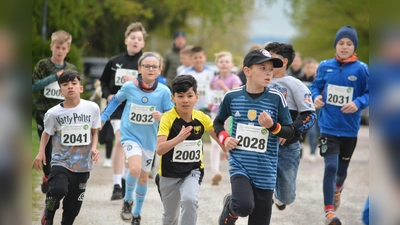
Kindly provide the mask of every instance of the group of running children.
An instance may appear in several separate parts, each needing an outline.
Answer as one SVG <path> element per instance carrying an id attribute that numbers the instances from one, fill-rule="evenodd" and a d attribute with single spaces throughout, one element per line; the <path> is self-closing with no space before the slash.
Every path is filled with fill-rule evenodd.
<path id="1" fill-rule="evenodd" d="M 185 68 L 167 86 L 160 83 L 158 78 L 163 66 L 163 58 L 156 52 L 142 52 L 147 34 L 141 23 L 137 22 L 129 25 L 125 34 L 126 52 L 111 58 L 106 67 L 109 71 L 108 77 L 102 77 L 103 95 L 109 103 L 102 113 L 96 103 L 81 99 L 80 95 L 83 91 L 81 76 L 73 65 L 64 60 L 70 48 L 72 36 L 63 30 L 53 33 L 50 47 L 53 53 L 51 57 L 38 62 L 33 72 L 32 91 L 40 91 L 36 104 L 36 118 L 40 140 L 39 152 L 32 164 L 39 171 L 43 165 L 45 175 L 42 190 L 46 195 L 45 208 L 41 223 L 46 225 L 53 224 L 54 215 L 63 198 L 63 209 L 62 224 L 72 224 L 80 211 L 89 174 L 99 157 L 97 147 L 99 130 L 110 118 L 115 133 L 120 132 L 116 140 L 124 151 L 128 169 L 121 213 L 121 219 L 137 225 L 141 222 L 141 211 L 148 188 L 149 173 L 156 153 L 160 156 L 159 162 L 160 168 L 155 179 L 163 206 L 162 224 L 196 224 L 198 203 L 197 198 L 204 173 L 203 133 L 208 132 L 213 141 L 211 153 L 212 183 L 216 186 L 221 179 L 219 171 L 220 157 L 228 157 L 231 188 L 231 193 L 225 196 L 218 224 L 234 224 L 239 217 L 248 217 L 248 225 L 270 224 L 273 203 L 281 209 L 295 201 L 297 171 L 300 159 L 300 141 L 303 133 L 310 129 L 317 120 L 316 108 L 320 110 L 318 117 L 320 132 L 320 154 L 324 157 L 325 167 L 323 186 L 325 213 L 325 224 L 332 225 L 342 224 L 335 213 L 340 203 L 340 197 L 351 157 L 356 146 L 361 110 L 369 105 L 369 75 L 367 66 L 358 60 L 355 52 L 358 42 L 356 30 L 347 25 L 338 30 L 334 40 L 335 58 L 321 61 L 310 89 L 297 79 L 287 75 L 286 71 L 294 60 L 295 51 L 291 45 L 273 42 L 262 48 L 247 52 L 243 62 L 243 71 L 247 83 L 243 85 L 238 76 L 232 73 L 232 55 L 228 52 L 218 53 L 216 63 L 221 73 L 214 75 L 204 65 L 206 55 L 201 47 L 193 47 L 190 51 L 192 66 Z"/>

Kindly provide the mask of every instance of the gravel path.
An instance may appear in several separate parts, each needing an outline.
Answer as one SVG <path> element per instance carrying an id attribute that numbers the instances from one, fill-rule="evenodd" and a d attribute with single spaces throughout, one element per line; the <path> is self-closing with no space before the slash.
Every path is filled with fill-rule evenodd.
<path id="1" fill-rule="evenodd" d="M 308 162 L 308 148 L 306 148 L 299 168 L 297 184 L 297 200 L 291 205 L 286 207 L 285 211 L 279 211 L 274 205 L 271 224 L 276 225 L 324 225 L 323 196 L 322 192 L 323 160 L 319 155 L 315 162 Z M 337 210 L 337 215 L 345 225 L 361 225 L 361 215 L 366 198 L 369 192 L 369 126 L 362 126 L 359 135 L 358 144 L 348 171 L 348 176 L 342 196 L 341 207 Z M 119 214 L 122 204 L 122 200 L 116 201 L 109 201 L 112 190 L 112 168 L 102 168 L 103 157 L 99 159 L 99 164 L 94 169 L 88 182 L 85 198 L 81 211 L 75 222 L 76 225 L 87 225 L 91 224 L 110 225 L 126 224 L 120 218 Z M 216 225 L 222 206 L 223 196 L 230 191 L 230 187 L 226 160 L 221 162 L 221 171 L 224 177 L 219 186 L 211 186 L 211 175 L 209 163 L 208 143 L 205 147 L 205 164 L 206 168 L 204 180 L 199 195 L 199 204 L 197 225 Z M 154 181 L 150 179 L 148 193 L 142 211 L 142 225 L 161 225 L 162 205 Z M 39 220 L 43 208 L 36 208 L 33 215 Z M 55 224 L 59 224 L 62 209 L 58 209 Z M 247 218 L 240 218 L 236 224 L 241 225 L 247 224 Z M 40 221 L 33 221 L 32 224 L 40 224 Z M 40 192 L 39 186 L 35 191 Z M 42 207 L 44 203 L 37 203 Z M 104 151 L 100 156 L 104 157 Z"/>

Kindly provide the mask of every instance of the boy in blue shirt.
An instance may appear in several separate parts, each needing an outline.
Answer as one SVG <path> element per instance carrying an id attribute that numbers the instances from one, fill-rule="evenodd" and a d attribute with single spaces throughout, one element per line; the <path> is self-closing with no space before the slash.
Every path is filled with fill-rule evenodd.
<path id="1" fill-rule="evenodd" d="M 359 60 L 355 52 L 358 44 L 358 39 L 356 30 L 350 26 L 345 26 L 337 31 L 334 41 L 334 45 L 336 52 L 334 59 L 325 60 L 321 62 L 317 70 L 317 75 L 310 88 L 314 102 L 315 107 L 320 109 L 319 117 L 320 137 L 320 153 L 324 158 L 325 167 L 323 183 L 324 202 L 326 215 L 325 224 L 330 225 L 341 225 L 340 219 L 335 216 L 335 212 L 338 208 L 340 204 L 340 198 L 344 182 L 347 176 L 347 170 L 357 143 L 357 137 L 360 126 L 361 115 L 361 110 L 365 108 L 369 105 L 369 73 L 367 65 Z"/>
<path id="2" fill-rule="evenodd" d="M 250 51 L 245 57 L 243 70 L 247 78 L 246 85 L 229 91 L 224 97 L 214 122 L 214 128 L 219 140 L 229 151 L 229 168 L 232 193 L 225 196 L 223 210 L 219 219 L 219 225 L 233 225 L 239 217 L 249 216 L 248 225 L 270 224 L 272 205 L 272 197 L 276 182 L 279 136 L 290 140 L 294 135 L 294 128 L 287 103 L 281 92 L 268 86 L 272 80 L 274 67 L 282 67 L 283 63 L 281 59 L 272 57 L 270 53 L 264 49 Z M 232 137 L 224 129 L 224 121 L 232 115 Z"/>

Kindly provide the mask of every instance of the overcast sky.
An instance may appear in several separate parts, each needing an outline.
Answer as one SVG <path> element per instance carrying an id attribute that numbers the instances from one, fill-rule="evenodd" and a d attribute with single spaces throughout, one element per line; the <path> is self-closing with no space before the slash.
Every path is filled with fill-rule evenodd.
<path id="1" fill-rule="evenodd" d="M 290 5 L 285 0 L 279 0 L 270 6 L 268 6 L 260 0 L 256 0 L 254 10 L 250 15 L 250 21 L 252 21 L 249 28 L 250 30 L 251 36 L 271 36 L 290 39 L 295 35 L 296 31 L 292 24 L 290 23 L 290 19 L 284 12 L 285 8 L 289 9 Z"/>

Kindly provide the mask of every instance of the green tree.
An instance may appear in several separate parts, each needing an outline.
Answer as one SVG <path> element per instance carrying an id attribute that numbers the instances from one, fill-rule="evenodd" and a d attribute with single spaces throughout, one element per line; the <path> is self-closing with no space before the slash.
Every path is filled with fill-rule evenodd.
<path id="1" fill-rule="evenodd" d="M 332 1 L 318 0 L 289 0 L 292 7 L 292 13 L 289 13 L 292 18 L 292 20 L 298 31 L 298 35 L 293 40 L 293 44 L 296 50 L 302 53 L 303 56 L 309 56 L 321 60 L 333 57 L 335 52 L 333 44 L 335 35 L 338 29 L 345 25 L 353 26 L 357 30 L 359 41 L 358 48 L 356 52 L 360 60 L 369 63 L 369 9 L 368 2 L 361 0 L 336 0 Z"/>
<path id="2" fill-rule="evenodd" d="M 67 31 L 72 35 L 73 39 L 70 52 L 67 56 L 66 60 L 77 66 L 80 71 L 82 67 L 80 49 L 83 44 L 86 33 L 86 28 L 93 25 L 93 19 L 95 19 L 101 15 L 101 9 L 98 5 L 96 0 L 87 0 L 83 1 L 79 0 L 59 1 L 52 1 L 36 0 L 32 2 L 32 67 L 43 57 L 50 57 L 51 53 L 49 47 L 51 34 L 56 31 L 62 29 Z M 42 39 L 42 30 L 43 20 L 47 21 L 46 26 L 45 40 Z M 47 13 L 46 15 L 44 12 L 44 7 Z"/>

